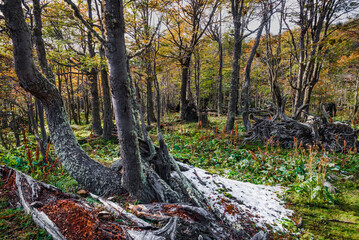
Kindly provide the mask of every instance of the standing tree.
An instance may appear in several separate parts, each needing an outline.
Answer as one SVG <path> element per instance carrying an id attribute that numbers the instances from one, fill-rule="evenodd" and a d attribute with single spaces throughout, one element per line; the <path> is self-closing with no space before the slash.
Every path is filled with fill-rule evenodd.
<path id="1" fill-rule="evenodd" d="M 181 119 L 186 121 L 191 119 L 194 116 L 187 115 L 189 102 L 187 96 L 189 78 L 192 54 L 194 53 L 195 49 L 206 30 L 211 21 L 220 1 L 216 0 L 213 2 L 206 0 L 207 1 L 199 0 L 187 0 L 185 1 L 174 1 L 165 6 L 165 11 L 167 14 L 167 18 L 165 22 L 168 32 L 167 37 L 163 38 L 174 46 L 175 46 L 168 56 L 175 59 L 179 62 L 181 69 L 181 87 L 180 96 L 181 104 Z M 191 30 L 188 32 L 184 31 L 187 27 Z M 207 12 L 209 10 L 209 14 L 206 18 Z"/>
<path id="2" fill-rule="evenodd" d="M 95 67 L 91 66 L 87 73 L 88 80 L 89 80 L 92 104 L 92 124 L 93 130 L 97 135 L 101 135 L 103 132 L 103 130 L 101 126 L 100 111 L 99 95 L 98 90 L 98 71 Z M 89 56 L 92 60 L 96 55 L 95 50 L 95 43 L 94 43 L 91 31 L 88 31 L 87 36 L 87 41 Z M 92 12 L 92 0 L 87 0 L 88 16 L 90 23 L 88 24 L 92 24 L 93 19 Z"/>
<path id="3" fill-rule="evenodd" d="M 265 26 L 266 35 L 265 36 L 265 54 L 261 60 L 266 64 L 267 68 L 268 76 L 268 82 L 272 97 L 272 101 L 278 109 L 281 109 L 283 98 L 280 87 L 278 83 L 278 78 L 279 78 L 282 56 L 281 57 L 282 52 L 281 47 L 282 49 L 282 28 L 284 15 L 285 5 L 286 1 L 281 1 L 279 15 L 280 13 L 279 21 L 279 25 L 278 34 L 274 37 L 271 32 L 272 28 L 272 19 L 268 20 Z M 271 15 L 273 15 L 275 9 L 273 7 L 273 1 L 271 1 L 269 10 Z"/>
<path id="4" fill-rule="evenodd" d="M 152 51 L 151 44 L 153 32 L 151 25 L 153 21 L 153 12 L 158 3 L 152 0 L 138 0 L 136 1 L 132 1 L 129 5 L 129 13 L 128 15 L 132 18 L 128 21 L 127 28 L 127 34 L 133 39 L 134 43 L 134 48 L 142 49 L 142 45 L 146 45 L 142 55 L 139 56 L 142 69 L 144 69 L 145 80 L 146 86 L 146 116 L 148 125 L 157 120 L 154 113 L 153 92 L 153 85 L 154 79 L 151 58 L 152 60 Z"/>
<path id="5" fill-rule="evenodd" d="M 41 70 L 52 83 L 55 83 L 55 77 L 47 61 L 45 45 L 42 36 L 42 25 L 40 0 L 33 0 L 34 16 L 34 21 L 35 23 L 33 31 L 34 40 L 36 48 L 37 56 Z M 40 129 L 42 137 L 41 140 L 35 132 L 35 135 L 40 147 L 41 153 L 44 159 L 46 158 L 46 151 L 48 143 L 48 139 L 47 134 L 45 129 L 44 110 L 42 105 L 40 101 L 35 97 L 36 110 L 37 109 L 40 126 Z M 49 160 L 52 159 L 48 155 Z"/>
<path id="6" fill-rule="evenodd" d="M 232 67 L 231 80 L 229 100 L 226 126 L 225 128 L 226 132 L 230 132 L 234 126 L 235 118 L 237 111 L 239 92 L 239 88 L 240 66 L 239 61 L 241 57 L 242 51 L 242 43 L 245 37 L 244 30 L 245 30 L 246 22 L 244 17 L 247 13 L 244 9 L 245 0 L 231 0 L 231 11 L 233 20 L 234 30 L 234 46 L 232 62 Z"/>
<path id="7" fill-rule="evenodd" d="M 294 92 L 293 99 L 293 115 L 298 116 L 304 108 L 308 108 L 310 103 L 311 94 L 316 84 L 319 80 L 320 73 L 322 68 L 323 58 L 324 51 L 320 51 L 322 50 L 326 39 L 331 32 L 330 29 L 332 23 L 341 15 L 349 11 L 354 7 L 356 7 L 355 1 L 339 0 L 329 0 L 325 1 L 313 0 L 298 0 L 299 13 L 298 18 L 299 19 L 293 20 L 299 28 L 299 39 L 297 40 L 294 33 L 290 29 L 287 18 L 283 19 L 290 33 L 292 46 L 294 50 L 294 59 L 298 65 L 298 69 L 294 74 L 296 77 L 291 78 L 290 84 Z"/>
<path id="8" fill-rule="evenodd" d="M 52 143 L 58 157 L 67 171 L 81 184 L 85 186 L 91 191 L 101 194 L 108 194 L 122 192 L 118 181 L 120 174 L 109 169 L 97 162 L 93 161 L 79 145 L 70 126 L 64 107 L 62 98 L 57 88 L 53 82 L 40 73 L 34 63 L 32 52 L 32 48 L 31 35 L 25 20 L 24 14 L 21 5 L 21 0 L 6 0 L 1 7 L 13 44 L 13 51 L 15 63 L 15 69 L 21 86 L 27 91 L 38 98 L 44 106 L 46 113 L 48 126 L 50 131 Z"/>
<path id="9" fill-rule="evenodd" d="M 244 105 L 243 112 L 243 120 L 246 131 L 249 131 L 251 127 L 249 120 L 249 90 L 251 79 L 251 66 L 255 56 L 257 48 L 258 48 L 262 32 L 264 26 L 268 20 L 268 8 L 267 3 L 263 3 L 262 12 L 262 19 L 257 31 L 257 35 L 255 39 L 254 44 L 252 47 L 251 52 L 246 64 L 245 73 L 245 78 L 243 90 L 243 101 Z"/>
<path id="10" fill-rule="evenodd" d="M 210 24 L 208 29 L 210 38 L 215 41 L 218 45 L 219 59 L 218 81 L 218 99 L 217 108 L 218 114 L 222 114 L 223 112 L 223 99 L 224 101 L 223 92 L 223 55 L 222 34 L 222 9 L 220 6 L 219 19 L 216 21 L 214 21 Z"/>

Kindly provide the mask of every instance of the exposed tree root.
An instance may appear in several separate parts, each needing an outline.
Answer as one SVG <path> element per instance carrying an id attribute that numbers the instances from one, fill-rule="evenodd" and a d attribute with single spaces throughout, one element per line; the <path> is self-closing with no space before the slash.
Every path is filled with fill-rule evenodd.
<path id="1" fill-rule="evenodd" d="M 328 149 L 342 152 L 347 151 L 345 152 L 352 151 L 358 148 L 359 145 L 358 140 L 358 130 L 354 130 L 350 125 L 344 123 L 338 122 L 332 123 L 325 123 L 320 125 L 318 129 L 318 134 L 319 140 L 327 150 Z"/>
<path id="2" fill-rule="evenodd" d="M 266 119 L 254 118 L 256 122 L 253 126 L 251 132 L 250 131 L 251 136 L 244 141 L 255 140 L 259 140 L 265 143 L 270 142 L 275 145 L 279 145 L 285 148 L 292 148 L 296 144 L 300 145 L 304 147 L 306 146 L 313 145 L 315 141 L 315 134 L 311 127 L 307 125 L 291 119 L 279 121 L 275 121 Z"/>
<path id="3" fill-rule="evenodd" d="M 216 219 L 214 214 L 201 207 L 195 207 L 189 204 L 176 203 L 178 204 L 157 203 L 142 205 L 131 205 L 128 212 L 116 203 L 90 193 L 90 195 L 94 200 L 88 202 L 81 198 L 75 195 L 64 193 L 60 190 L 50 185 L 39 182 L 24 174 L 18 171 L 5 166 L 0 166 L 0 175 L 2 183 L 1 192 L 7 192 L 6 196 L 13 205 L 21 205 L 26 213 L 31 214 L 36 224 L 43 228 L 55 239 L 150 239 L 154 240 L 161 239 L 239 239 L 246 239 L 239 236 L 233 235 L 232 231 Z M 140 219 L 143 218 L 148 221 Z"/>
<path id="4" fill-rule="evenodd" d="M 315 119 L 312 123 L 305 124 L 287 117 L 284 120 L 278 121 L 266 119 L 254 118 L 255 123 L 252 127 L 252 129 L 249 133 L 249 137 L 244 140 L 246 141 L 255 140 L 259 140 L 265 143 L 269 142 L 275 145 L 279 145 L 285 148 L 290 148 L 302 146 L 303 147 L 311 146 L 315 144 L 328 150 L 344 152 L 342 151 L 353 151 L 359 146 L 358 139 L 357 130 L 354 130 L 349 124 L 338 122 L 330 123 L 324 119 Z"/>

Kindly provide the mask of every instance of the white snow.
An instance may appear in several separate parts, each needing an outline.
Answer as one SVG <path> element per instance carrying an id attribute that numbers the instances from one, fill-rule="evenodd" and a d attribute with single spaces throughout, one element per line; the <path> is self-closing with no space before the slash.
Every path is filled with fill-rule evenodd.
<path id="1" fill-rule="evenodd" d="M 239 223 L 246 219 L 253 221 L 258 227 L 262 227 L 266 229 L 268 225 L 279 231 L 284 231 L 284 228 L 280 224 L 282 220 L 289 218 L 293 211 L 285 208 L 284 203 L 277 195 L 282 192 L 283 188 L 276 186 L 271 186 L 259 185 L 246 182 L 242 182 L 233 180 L 210 174 L 204 170 L 180 163 L 178 163 L 190 169 L 182 173 L 209 199 L 211 207 L 219 210 L 229 221 Z"/>

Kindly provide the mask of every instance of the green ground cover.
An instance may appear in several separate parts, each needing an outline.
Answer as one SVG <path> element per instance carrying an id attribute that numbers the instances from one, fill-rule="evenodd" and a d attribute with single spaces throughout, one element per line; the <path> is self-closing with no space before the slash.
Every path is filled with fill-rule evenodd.
<path id="1" fill-rule="evenodd" d="M 186 159 L 196 166 L 232 179 L 267 185 L 280 185 L 287 188 L 283 197 L 287 202 L 289 208 L 293 209 L 296 213 L 291 220 L 284 220 L 284 224 L 294 235 L 274 235 L 273 239 L 359 239 L 359 156 L 354 150 L 346 154 L 322 151 L 318 148 L 304 149 L 299 147 L 289 150 L 276 147 L 269 143 L 265 144 L 253 142 L 243 143 L 244 128 L 239 124 L 231 134 L 224 134 L 223 129 L 225 122 L 225 117 L 211 117 L 209 126 L 199 126 L 195 123 L 188 123 L 184 124 L 177 122 L 176 116 L 171 116 L 164 119 L 162 131 L 171 152 L 177 159 Z M 35 178 L 54 185 L 68 192 L 77 192 L 81 187 L 63 170 L 59 164 L 49 164 L 37 157 L 35 140 L 31 134 L 27 134 L 28 144 L 8 151 L 1 149 L 0 154 L 0 163 L 19 169 Z M 104 141 L 100 139 L 80 141 L 82 146 L 91 157 L 108 166 L 118 157 L 119 146 L 114 141 Z M 91 134 L 89 125 L 72 125 L 78 139 L 85 139 Z M 332 194 L 324 182 L 329 180 L 337 192 Z M 15 232 L 20 227 L 15 219 L 10 228 Z M 20 211 L 7 206 L 5 209 L 21 216 Z M 156 142 L 156 128 L 150 131 L 151 138 Z M 298 225 L 302 218 L 302 224 L 298 229 Z M 5 199 L 1 199 L 2 204 L 6 203 Z M 48 153 L 53 154 L 51 147 Z M 29 151 L 31 155 L 31 161 L 29 157 Z"/>

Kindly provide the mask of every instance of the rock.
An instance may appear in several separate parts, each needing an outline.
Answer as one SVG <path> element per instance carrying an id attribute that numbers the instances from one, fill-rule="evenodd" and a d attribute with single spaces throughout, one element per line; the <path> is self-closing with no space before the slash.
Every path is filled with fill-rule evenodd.
<path id="1" fill-rule="evenodd" d="M 88 196 L 88 192 L 86 190 L 82 189 L 78 191 L 77 194 L 82 197 L 87 197 Z"/>
<path id="2" fill-rule="evenodd" d="M 43 203 L 40 201 L 37 201 L 33 202 L 29 205 L 35 208 L 39 208 L 43 206 Z"/>
<path id="3" fill-rule="evenodd" d="M 327 181 L 325 181 L 323 185 L 323 186 L 327 187 L 329 192 L 333 194 L 336 194 L 336 190 L 334 186 L 329 182 Z"/>
<path id="4" fill-rule="evenodd" d="M 268 240 L 269 238 L 269 232 L 266 232 L 266 233 L 262 231 L 258 232 L 257 234 L 250 239 L 252 240 Z"/>
<path id="5" fill-rule="evenodd" d="M 110 213 L 106 211 L 102 211 L 98 213 L 98 218 L 104 220 L 111 220 L 113 219 L 113 215 Z"/>

